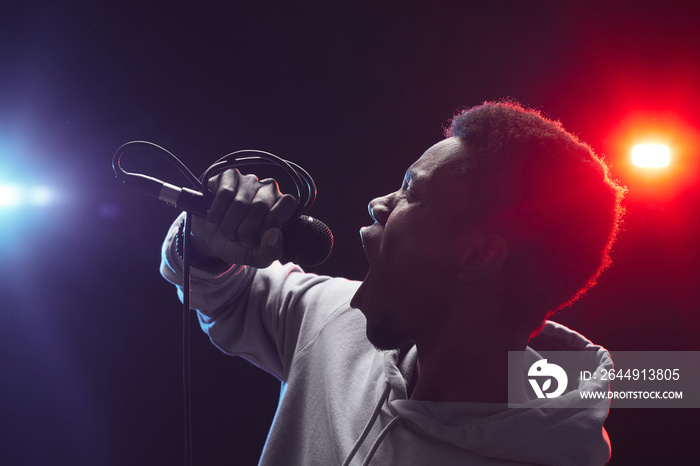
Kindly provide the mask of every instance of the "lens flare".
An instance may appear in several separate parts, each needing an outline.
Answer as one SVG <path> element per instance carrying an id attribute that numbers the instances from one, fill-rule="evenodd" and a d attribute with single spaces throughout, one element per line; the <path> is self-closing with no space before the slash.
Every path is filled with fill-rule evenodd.
<path id="1" fill-rule="evenodd" d="M 6 186 L 0 185 L 0 207 L 9 207 L 16 206 L 21 201 L 21 196 L 20 189 L 14 186 Z"/>
<path id="2" fill-rule="evenodd" d="M 0 185 L 0 208 L 13 208 L 26 206 L 39 207 L 45 207 L 56 203 L 58 199 L 55 191 L 51 188 L 47 186 L 41 186 L 25 187 L 13 185 Z"/>
<path id="3" fill-rule="evenodd" d="M 31 204 L 38 206 L 44 206 L 48 205 L 54 201 L 54 195 L 53 191 L 49 188 L 45 186 L 39 186 L 34 188 L 33 188 L 29 194 L 29 200 Z"/>
<path id="4" fill-rule="evenodd" d="M 641 144 L 633 147 L 632 152 L 632 161 L 635 166 L 645 168 L 659 168 L 668 166 L 670 162 L 670 150 L 668 146 L 659 144 Z"/>

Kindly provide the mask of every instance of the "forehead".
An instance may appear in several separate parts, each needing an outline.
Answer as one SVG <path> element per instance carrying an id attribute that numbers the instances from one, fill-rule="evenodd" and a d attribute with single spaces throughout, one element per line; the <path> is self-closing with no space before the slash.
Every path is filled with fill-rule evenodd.
<path id="1" fill-rule="evenodd" d="M 436 144 L 427 150 L 407 171 L 407 176 L 425 199 L 429 201 L 432 208 L 444 212 L 463 212 L 471 207 L 470 197 L 467 193 L 469 184 L 466 178 L 464 165 L 468 156 L 465 144 L 458 138 L 448 138 Z"/>
<path id="2" fill-rule="evenodd" d="M 429 148 L 417 161 L 413 163 L 409 169 L 411 175 L 417 177 L 440 177 L 455 173 L 462 171 L 457 169 L 466 156 L 466 150 L 464 144 L 459 138 L 451 137 L 441 141 Z M 443 181 L 447 182 L 447 178 Z"/>

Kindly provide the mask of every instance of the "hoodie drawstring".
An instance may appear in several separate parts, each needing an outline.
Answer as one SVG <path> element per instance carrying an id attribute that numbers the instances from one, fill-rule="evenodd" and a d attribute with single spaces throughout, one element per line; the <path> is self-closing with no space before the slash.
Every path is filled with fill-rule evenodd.
<path id="1" fill-rule="evenodd" d="M 369 433 L 378 416 L 385 401 L 388 397 L 391 389 L 389 382 L 387 380 L 387 384 L 371 416 L 358 439 L 353 446 L 342 465 L 343 466 L 348 466 Z M 379 444 L 375 441 L 367 458 L 370 460 Z M 378 438 L 379 442 L 386 435 L 385 431 L 389 432 L 385 427 Z M 388 428 L 394 424 L 398 417 L 391 420 L 393 421 L 387 426 Z M 366 460 L 364 464 L 368 461 Z"/>
<path id="2" fill-rule="evenodd" d="M 375 441 L 371 447 L 369 452 L 367 456 L 361 466 L 368 466 L 370 463 L 375 453 L 379 446 L 382 441 L 390 431 L 400 420 L 399 416 L 396 416 L 390 421 L 380 433 Z"/>

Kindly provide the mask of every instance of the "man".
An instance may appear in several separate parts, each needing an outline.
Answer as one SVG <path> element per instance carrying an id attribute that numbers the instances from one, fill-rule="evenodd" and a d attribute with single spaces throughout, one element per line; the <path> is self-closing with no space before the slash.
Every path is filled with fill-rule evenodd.
<path id="1" fill-rule="evenodd" d="M 218 347 L 228 354 L 243 356 L 284 382 L 279 406 L 260 464 L 319 465 L 348 464 L 406 465 L 603 464 L 610 458 L 609 442 L 603 426 L 608 409 L 564 409 L 566 396 L 550 404 L 522 399 L 520 409 L 508 408 L 507 351 L 521 351 L 542 341 L 551 348 L 590 352 L 599 365 L 611 365 L 608 353 L 575 332 L 544 319 L 588 290 L 609 263 L 608 254 L 619 222 L 623 189 L 610 180 L 605 163 L 559 125 L 513 103 L 487 103 L 455 115 L 444 139 L 429 149 L 407 170 L 401 188 L 368 204 L 374 224 L 360 230 L 370 269 L 362 283 L 307 274 L 294 265 L 274 262 L 281 254 L 281 225 L 293 215 L 295 201 L 279 192 L 275 183 L 227 170 L 212 185 L 216 195 L 206 220 L 197 218 L 193 226 L 198 267 L 192 274 L 192 304 L 198 311 L 202 327 Z M 173 283 L 180 281 L 176 223 L 164 244 L 162 274 Z M 217 270 L 222 261 L 232 264 Z"/>

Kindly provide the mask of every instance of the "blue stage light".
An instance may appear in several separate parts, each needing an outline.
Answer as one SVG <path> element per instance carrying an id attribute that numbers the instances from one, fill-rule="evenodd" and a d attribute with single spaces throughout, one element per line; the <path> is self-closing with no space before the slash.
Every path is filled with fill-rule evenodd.
<path id="1" fill-rule="evenodd" d="M 21 190 L 16 186 L 6 186 L 0 185 L 0 208 L 7 207 L 14 207 L 18 205 L 21 201 Z"/>
<path id="2" fill-rule="evenodd" d="M 55 193 L 48 187 L 44 186 L 36 186 L 38 187 L 33 187 L 29 193 L 29 201 L 31 205 L 40 206 L 46 206 L 52 204 L 56 199 Z"/>
<path id="3" fill-rule="evenodd" d="M 0 185 L 0 208 L 13 208 L 29 206 L 32 207 L 41 207 L 48 206 L 54 203 L 57 199 L 56 193 L 50 188 L 46 186 L 39 186 L 25 187 L 14 185 Z"/>

